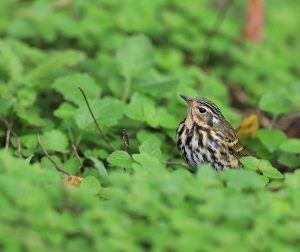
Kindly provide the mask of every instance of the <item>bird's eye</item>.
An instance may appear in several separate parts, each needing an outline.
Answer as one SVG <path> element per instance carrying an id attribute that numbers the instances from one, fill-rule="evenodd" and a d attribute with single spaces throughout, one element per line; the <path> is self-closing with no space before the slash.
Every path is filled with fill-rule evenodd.
<path id="1" fill-rule="evenodd" d="M 207 110 L 203 107 L 200 107 L 199 110 L 200 113 L 205 113 L 206 111 Z"/>

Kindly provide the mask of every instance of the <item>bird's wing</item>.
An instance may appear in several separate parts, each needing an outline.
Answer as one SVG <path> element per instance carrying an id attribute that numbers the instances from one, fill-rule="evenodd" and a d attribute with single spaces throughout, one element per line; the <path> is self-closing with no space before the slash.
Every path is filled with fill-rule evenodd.
<path id="1" fill-rule="evenodd" d="M 238 158 L 242 157 L 247 155 L 241 143 L 240 143 L 235 131 L 227 121 L 226 124 L 224 128 L 225 134 L 225 139 L 229 148 L 229 149 L 232 153 L 232 154 Z"/>

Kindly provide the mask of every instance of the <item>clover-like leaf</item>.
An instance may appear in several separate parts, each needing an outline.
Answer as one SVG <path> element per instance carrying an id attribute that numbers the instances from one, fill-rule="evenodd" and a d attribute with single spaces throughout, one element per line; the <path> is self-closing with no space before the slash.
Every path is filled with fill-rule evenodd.
<path id="1" fill-rule="evenodd" d="M 59 130 L 55 129 L 52 130 L 47 132 L 46 132 L 41 135 L 41 141 L 46 150 L 50 152 L 60 152 L 64 153 L 67 152 L 68 143 L 68 139 L 66 135 Z"/>
<path id="2" fill-rule="evenodd" d="M 131 98 L 130 102 L 126 107 L 125 114 L 130 118 L 138 121 L 147 122 L 150 126 L 155 127 L 159 126 L 158 125 L 158 119 L 156 114 L 156 110 L 154 101 L 148 97 L 139 93 L 135 93 Z"/>
<path id="3" fill-rule="evenodd" d="M 97 178 L 93 176 L 88 176 L 81 180 L 80 187 L 80 189 L 84 190 L 93 195 L 99 193 L 101 186 Z"/>
<path id="4" fill-rule="evenodd" d="M 68 75 L 57 79 L 52 85 L 52 86 L 55 90 L 63 95 L 66 100 L 73 102 L 78 105 L 82 103 L 83 98 L 81 93 L 77 87 L 81 87 L 84 91 L 86 95 L 89 99 L 99 98 L 100 94 L 100 86 L 96 84 L 95 80 L 90 76 L 87 74 L 76 73 L 74 74 Z"/>
<path id="5" fill-rule="evenodd" d="M 157 159 L 160 159 L 161 155 L 161 151 L 160 148 L 161 142 L 158 138 L 153 136 L 153 137 L 148 138 L 147 140 L 143 142 L 139 148 L 140 153 L 146 153 L 150 156 Z"/>
<path id="6" fill-rule="evenodd" d="M 265 94 L 260 98 L 259 105 L 260 109 L 273 114 L 276 115 L 282 114 L 288 112 L 290 109 L 291 108 L 289 102 L 282 96 L 273 92 L 270 92 Z"/>
<path id="7" fill-rule="evenodd" d="M 295 138 L 290 138 L 292 139 L 288 139 L 281 144 L 280 147 L 281 150 L 289 153 L 300 153 L 300 140 Z"/>
<path id="8" fill-rule="evenodd" d="M 110 98 L 106 98 L 101 100 L 97 99 L 89 101 L 90 105 L 95 116 L 100 125 L 105 128 L 111 127 L 117 124 L 119 120 L 123 117 L 123 113 L 124 107 L 123 103 L 116 99 Z M 84 101 L 82 101 L 75 115 L 75 120 L 78 127 L 82 129 L 85 129 L 90 126 L 94 123 L 90 113 Z"/>
<path id="9" fill-rule="evenodd" d="M 117 51 L 117 62 L 119 63 L 121 72 L 125 79 L 129 80 L 134 78 L 152 66 L 153 62 L 153 48 L 149 40 L 146 36 L 142 35 L 136 35 L 126 40 L 124 45 Z"/>
<path id="10" fill-rule="evenodd" d="M 270 152 L 274 152 L 279 146 L 286 138 L 285 134 L 282 131 L 273 129 L 261 129 L 257 132 L 257 136 L 258 138 L 261 142 Z"/>
<path id="11" fill-rule="evenodd" d="M 235 170 L 229 169 L 220 173 L 220 177 L 224 180 L 225 180 L 227 185 L 238 190 L 247 189 L 259 189 L 263 188 L 267 185 L 268 181 L 269 180 L 265 177 L 260 175 L 252 171 L 242 170 Z"/>
<path id="12" fill-rule="evenodd" d="M 127 152 L 118 150 L 116 151 L 115 151 L 108 156 L 107 160 L 110 164 L 118 167 L 127 168 L 132 168 L 132 160 L 130 156 Z"/>

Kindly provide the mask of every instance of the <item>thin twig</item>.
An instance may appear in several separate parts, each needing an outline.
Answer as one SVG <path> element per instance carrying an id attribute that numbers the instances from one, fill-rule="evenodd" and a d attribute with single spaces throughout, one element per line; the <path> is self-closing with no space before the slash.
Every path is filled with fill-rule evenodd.
<path id="1" fill-rule="evenodd" d="M 39 130 L 38 129 L 37 136 L 37 140 L 39 145 L 43 151 L 45 155 L 54 166 L 55 166 L 56 170 L 66 175 L 70 175 L 69 173 L 65 171 L 56 164 L 56 163 L 48 153 L 44 146 L 42 144 L 40 138 Z"/>
<path id="2" fill-rule="evenodd" d="M 9 130 L 11 134 L 15 137 L 18 148 L 18 155 L 20 159 L 23 159 L 22 151 L 22 147 L 20 139 L 16 133 L 17 132 L 13 131 L 12 126 L 5 118 L 0 115 L 0 121 L 2 121 L 7 129 L 8 130 Z M 6 140 L 7 142 L 7 139 Z M 9 142 L 9 139 L 8 140 Z"/>
<path id="3" fill-rule="evenodd" d="M 72 147 L 75 154 L 75 155 L 79 161 L 80 163 L 80 168 L 81 170 L 84 166 L 83 162 L 81 158 L 78 153 L 77 149 L 77 145 L 76 147 L 75 143 L 72 143 Z"/>
<path id="4" fill-rule="evenodd" d="M 218 12 L 215 20 L 211 30 L 210 35 L 206 37 L 206 39 L 205 43 L 207 46 L 206 50 L 207 52 L 207 56 L 205 60 L 205 64 L 207 64 L 209 62 L 211 54 L 210 52 L 212 43 L 211 42 L 212 38 L 218 33 L 222 24 L 225 19 L 226 15 L 228 12 L 234 1 L 235 0 L 229 0 L 226 4 L 224 9 L 221 8 Z"/>
<path id="5" fill-rule="evenodd" d="M 6 151 L 9 147 L 10 137 L 11 133 L 11 129 L 7 129 L 6 134 L 6 138 L 5 147 Z"/>
<path id="6" fill-rule="evenodd" d="M 123 129 L 122 132 L 123 132 L 122 141 L 123 139 L 121 149 L 124 151 L 129 152 L 129 138 L 128 133 L 126 129 Z"/>
<path id="7" fill-rule="evenodd" d="M 99 133 L 104 140 L 110 147 L 114 152 L 117 149 L 114 146 L 109 140 L 98 123 L 93 113 L 89 103 L 85 94 L 83 90 L 79 87 L 79 89 L 81 92 L 83 96 L 90 113 L 96 126 Z"/>
<path id="8" fill-rule="evenodd" d="M 185 167 L 189 169 L 191 168 L 187 165 L 187 164 L 179 162 L 169 161 L 164 161 L 163 164 L 168 165 L 176 165 Z"/>

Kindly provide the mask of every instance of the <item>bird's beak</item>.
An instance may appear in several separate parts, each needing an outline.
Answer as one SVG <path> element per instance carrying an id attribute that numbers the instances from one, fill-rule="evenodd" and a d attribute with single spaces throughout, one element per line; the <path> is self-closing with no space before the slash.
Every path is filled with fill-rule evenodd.
<path id="1" fill-rule="evenodd" d="M 193 99 L 183 95 L 180 95 L 181 99 L 182 98 L 190 105 L 193 100 Z"/>

